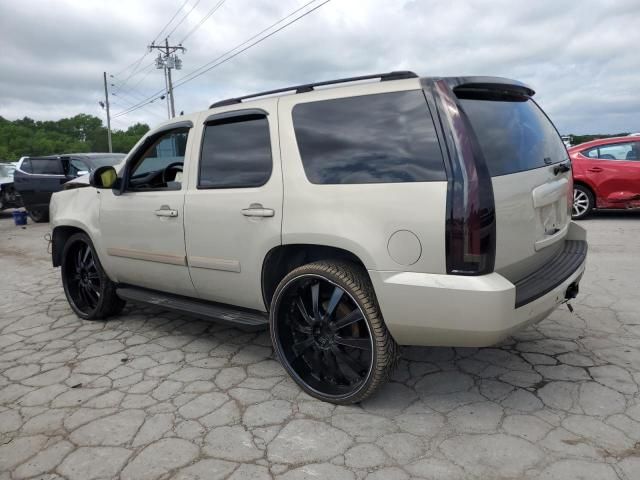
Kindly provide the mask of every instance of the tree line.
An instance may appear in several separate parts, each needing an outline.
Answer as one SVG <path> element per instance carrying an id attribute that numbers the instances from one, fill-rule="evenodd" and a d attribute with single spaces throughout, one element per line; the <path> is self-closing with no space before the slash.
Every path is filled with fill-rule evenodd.
<path id="1" fill-rule="evenodd" d="M 623 133 L 609 134 L 603 134 L 581 135 L 577 135 L 571 134 L 572 145 L 576 145 L 597 139 L 604 138 L 608 138 L 622 136 L 628 136 L 630 132 L 621 132 Z"/>
<path id="2" fill-rule="evenodd" d="M 15 161 L 24 156 L 37 156 L 67 153 L 96 152 L 108 152 L 107 130 L 99 117 L 85 114 L 79 114 L 70 118 L 65 118 L 55 121 L 42 121 L 34 120 L 28 117 L 11 121 L 0 116 L 0 161 Z M 133 146 L 150 128 L 147 124 L 137 123 L 124 130 L 118 130 L 112 131 L 112 138 L 113 152 L 127 153 Z"/>

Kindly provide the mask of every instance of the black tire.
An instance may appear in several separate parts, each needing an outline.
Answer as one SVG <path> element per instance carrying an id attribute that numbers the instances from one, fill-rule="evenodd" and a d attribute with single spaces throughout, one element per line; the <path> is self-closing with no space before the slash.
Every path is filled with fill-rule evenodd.
<path id="1" fill-rule="evenodd" d="M 592 211 L 595 205 L 594 195 L 590 189 L 580 184 L 574 184 L 574 203 L 572 207 L 572 219 L 579 220 L 586 218 Z"/>
<path id="2" fill-rule="evenodd" d="M 98 320 L 120 313 L 126 303 L 116 295 L 116 285 L 108 278 L 101 265 L 90 238 L 84 233 L 76 233 L 68 238 L 63 249 L 61 268 L 62 281 L 66 297 L 72 309 L 80 318 L 88 320 Z"/>
<path id="3" fill-rule="evenodd" d="M 41 223 L 48 222 L 49 220 L 49 212 L 42 209 L 29 209 L 27 212 L 32 221 L 36 223 Z"/>
<path id="4" fill-rule="evenodd" d="M 298 267 L 285 276 L 278 286 L 272 299 L 270 313 L 270 330 L 275 351 L 281 363 L 297 384 L 308 394 L 321 400 L 337 404 L 350 404 L 359 402 L 370 396 L 388 380 L 396 364 L 398 347 L 385 325 L 369 277 L 361 267 L 347 262 L 320 261 Z"/>

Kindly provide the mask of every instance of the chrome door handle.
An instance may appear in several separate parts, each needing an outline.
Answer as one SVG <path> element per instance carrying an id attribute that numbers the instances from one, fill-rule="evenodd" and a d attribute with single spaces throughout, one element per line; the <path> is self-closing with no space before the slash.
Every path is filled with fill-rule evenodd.
<path id="1" fill-rule="evenodd" d="M 166 205 L 162 205 L 159 210 L 157 210 L 154 212 L 156 216 L 163 217 L 177 217 L 178 215 L 178 211 L 170 208 L 170 207 Z"/>
<path id="2" fill-rule="evenodd" d="M 244 216 L 249 217 L 272 217 L 275 215 L 275 211 L 272 209 L 263 207 L 262 204 L 254 203 L 249 206 L 249 208 L 242 209 L 241 212 Z"/>

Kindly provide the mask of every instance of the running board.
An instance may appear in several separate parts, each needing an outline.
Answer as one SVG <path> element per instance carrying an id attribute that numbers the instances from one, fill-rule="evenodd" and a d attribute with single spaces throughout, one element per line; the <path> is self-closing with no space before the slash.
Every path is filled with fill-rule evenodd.
<path id="1" fill-rule="evenodd" d="M 267 314 L 254 310 L 245 309 L 224 304 L 199 300 L 137 287 L 123 286 L 117 288 L 116 292 L 119 297 L 125 300 L 153 305 L 158 307 L 172 310 L 199 317 L 246 326 L 266 326 L 268 322 Z"/>

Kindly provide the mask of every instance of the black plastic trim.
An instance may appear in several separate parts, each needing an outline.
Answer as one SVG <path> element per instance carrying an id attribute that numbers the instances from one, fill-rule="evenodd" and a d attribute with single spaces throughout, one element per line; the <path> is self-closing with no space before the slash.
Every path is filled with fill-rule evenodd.
<path id="1" fill-rule="evenodd" d="M 150 133 L 148 137 L 155 137 L 157 134 L 172 130 L 183 128 L 189 128 L 189 129 L 193 128 L 193 122 L 189 120 L 184 120 L 177 122 L 168 124 L 160 127 Z"/>
<path id="2" fill-rule="evenodd" d="M 586 241 L 576 240 L 565 240 L 563 248 L 553 256 L 540 268 L 531 274 L 515 283 L 516 289 L 516 296 L 515 307 L 519 308 L 541 297 L 561 284 L 568 278 L 582 265 L 586 258 L 587 254 L 588 246 Z"/>
<path id="3" fill-rule="evenodd" d="M 304 93 L 312 91 L 316 87 L 374 79 L 378 78 L 382 81 L 387 81 L 414 78 L 419 78 L 416 73 L 409 71 L 393 71 L 391 72 L 343 78 L 281 88 L 223 100 L 211 104 L 209 108 L 212 108 L 237 104 L 245 100 L 280 93 L 295 91 L 295 93 Z"/>
<path id="4" fill-rule="evenodd" d="M 177 311 L 196 316 L 203 317 L 236 325 L 255 326 L 266 326 L 268 322 L 267 313 L 220 303 L 206 301 L 128 285 L 120 285 L 116 290 L 117 295 L 123 299 L 157 306 L 163 308 Z"/>
<path id="5" fill-rule="evenodd" d="M 206 125 L 213 122 L 225 122 L 236 117 L 241 117 L 258 115 L 263 116 L 267 116 L 270 114 L 266 110 L 258 108 L 249 108 L 247 109 L 233 110 L 228 112 L 216 113 L 208 116 L 203 123 Z"/>

